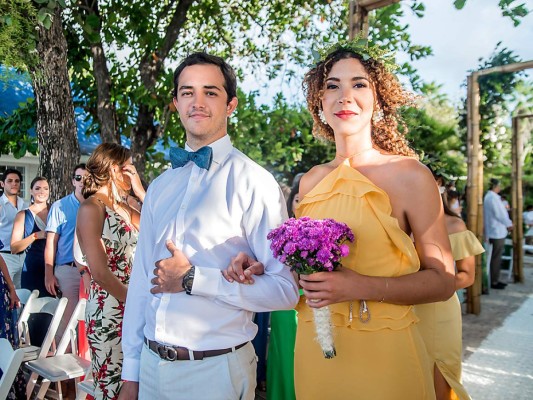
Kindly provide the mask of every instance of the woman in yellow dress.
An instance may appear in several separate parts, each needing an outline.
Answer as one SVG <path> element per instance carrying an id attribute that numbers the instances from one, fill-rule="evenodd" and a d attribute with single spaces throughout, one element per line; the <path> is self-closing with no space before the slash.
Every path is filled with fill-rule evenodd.
<path id="1" fill-rule="evenodd" d="M 462 346 L 462 319 L 461 308 L 458 296 L 454 294 L 450 299 L 444 302 L 417 305 L 414 310 L 420 319 L 419 330 L 424 340 L 434 371 L 434 381 L 437 400 L 470 400 L 469 396 L 461 382 Z M 445 215 L 445 220 L 456 268 L 455 285 L 456 291 L 473 285 L 475 277 L 475 256 L 484 252 L 483 247 L 474 234 L 468 230 L 462 219 L 447 205 L 447 195 L 443 192 L 442 199 Z"/>
<path id="2" fill-rule="evenodd" d="M 430 360 L 416 325 L 418 320 L 413 311 L 413 304 L 448 300 L 454 292 L 453 262 L 438 190 L 430 171 L 420 163 L 404 139 L 405 129 L 398 114 L 399 108 L 411 104 L 413 97 L 403 90 L 397 79 L 387 68 L 387 61 L 379 57 L 379 51 L 360 42 L 348 42 L 331 48 L 319 63 L 305 76 L 304 85 L 308 106 L 314 120 L 314 135 L 336 142 L 336 156 L 332 161 L 314 167 L 302 177 L 300 184 L 300 204 L 296 211 L 298 217 L 331 218 L 347 224 L 353 230 L 356 239 L 342 267 L 332 272 L 324 272 L 298 277 L 304 293 L 298 305 L 298 325 L 295 353 L 295 385 L 297 399 L 351 399 L 372 400 L 435 399 Z M 330 306 L 336 357 L 326 360 L 316 340 L 312 309 Z"/>

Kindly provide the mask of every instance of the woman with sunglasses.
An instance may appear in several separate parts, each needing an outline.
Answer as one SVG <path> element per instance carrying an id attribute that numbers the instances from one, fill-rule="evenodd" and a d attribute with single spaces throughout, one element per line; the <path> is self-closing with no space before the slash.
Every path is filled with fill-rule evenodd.
<path id="1" fill-rule="evenodd" d="M 18 212 L 14 222 L 11 240 L 11 248 L 13 253 L 26 252 L 21 281 L 21 287 L 32 291 L 35 289 L 39 290 L 39 297 L 50 296 L 51 294 L 46 290 L 45 283 L 45 268 L 44 255 L 46 240 L 46 223 L 50 207 L 49 202 L 49 184 L 47 178 L 38 176 L 31 183 L 31 204 L 29 208 Z"/>
<path id="2" fill-rule="evenodd" d="M 127 195 L 132 188 L 137 198 L 143 201 L 145 193 L 132 161 L 130 150 L 120 145 L 112 143 L 103 143 L 96 148 L 86 164 L 87 174 L 83 181 L 83 195 L 85 199 L 78 212 L 76 233 L 88 270 L 82 268 L 81 274 L 91 274 L 91 282 L 85 318 L 89 343 L 94 381 L 95 399 L 110 399 L 118 397 L 122 383 L 121 377 L 123 356 L 121 342 L 123 313 L 134 254 L 136 248 L 140 216 L 139 212 L 127 204 Z"/>

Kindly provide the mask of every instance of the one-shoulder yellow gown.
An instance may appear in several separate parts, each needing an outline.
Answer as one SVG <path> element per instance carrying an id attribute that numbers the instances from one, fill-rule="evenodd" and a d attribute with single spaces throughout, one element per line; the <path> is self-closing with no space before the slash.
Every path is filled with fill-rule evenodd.
<path id="1" fill-rule="evenodd" d="M 295 376 L 296 396 L 298 400 L 327 399 L 387 400 L 422 400 L 435 398 L 432 373 L 424 344 L 416 326 L 418 319 L 410 306 L 373 302 L 368 302 L 371 319 L 366 324 L 359 320 L 359 302 L 353 303 L 353 318 L 350 322 L 350 302 L 331 304 L 334 341 L 337 355 L 332 359 L 325 359 L 316 340 L 312 311 L 305 303 L 303 295 L 297 307 L 298 315 L 298 325 L 295 352 Z M 306 216 L 317 219 L 330 218 L 346 223 L 353 230 L 356 240 L 350 247 L 350 254 L 342 262 L 344 266 L 363 274 L 372 276 L 395 277 L 413 273 L 419 270 L 419 260 L 412 241 L 391 215 L 392 207 L 386 193 L 345 162 L 329 174 L 302 199 L 296 213 L 297 217 Z"/>
<path id="2" fill-rule="evenodd" d="M 461 383 L 462 357 L 462 321 L 461 308 L 457 293 L 448 300 L 443 302 L 415 305 L 415 311 L 420 320 L 418 327 L 423 338 L 432 364 L 436 365 L 452 389 L 450 400 L 469 400 L 470 397 Z M 474 234 L 470 231 L 464 231 L 449 235 L 453 257 L 455 261 L 483 253 L 483 247 Z"/>

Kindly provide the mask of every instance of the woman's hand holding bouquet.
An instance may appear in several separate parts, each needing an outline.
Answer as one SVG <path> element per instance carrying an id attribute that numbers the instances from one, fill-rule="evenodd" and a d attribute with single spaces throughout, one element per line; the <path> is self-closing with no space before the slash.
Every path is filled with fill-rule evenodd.
<path id="1" fill-rule="evenodd" d="M 298 219 L 292 218 L 286 221 L 279 227 L 271 231 L 267 237 L 271 242 L 271 248 L 273 255 L 300 275 L 309 275 L 318 273 L 315 277 L 318 282 L 322 273 L 331 272 L 341 267 L 341 258 L 347 256 L 349 252 L 349 247 L 345 242 L 354 242 L 354 235 L 346 224 L 338 222 L 332 219 L 314 220 L 307 217 L 303 217 Z M 320 308 L 313 308 L 317 333 L 317 338 L 326 358 L 333 358 L 335 354 L 329 308 L 325 306 Z M 324 301 L 330 305 L 332 301 L 314 298 L 309 300 L 317 305 Z"/>

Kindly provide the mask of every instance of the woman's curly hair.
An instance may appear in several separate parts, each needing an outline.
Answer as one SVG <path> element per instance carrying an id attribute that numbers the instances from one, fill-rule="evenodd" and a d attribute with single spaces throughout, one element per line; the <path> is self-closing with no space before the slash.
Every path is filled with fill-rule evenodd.
<path id="1" fill-rule="evenodd" d="M 328 55 L 325 60 L 321 61 L 304 76 L 303 87 L 307 102 L 308 108 L 313 118 L 313 136 L 334 142 L 334 133 L 331 127 L 320 120 L 319 116 L 326 78 L 334 65 L 338 60 L 353 58 L 359 60 L 368 74 L 373 87 L 375 98 L 374 112 L 379 109 L 382 113 L 381 118 L 372 118 L 372 141 L 376 146 L 385 151 L 393 154 L 416 157 L 416 153 L 409 146 L 405 136 L 408 130 L 406 125 L 399 113 L 401 107 L 415 105 L 415 96 L 404 89 L 394 74 L 386 70 L 381 63 L 371 58 L 365 60 L 362 56 L 347 49 L 339 49 Z"/>
<path id="2" fill-rule="evenodd" d="M 86 167 L 87 174 L 84 176 L 83 183 L 82 194 L 86 199 L 108 183 L 112 179 L 111 174 L 111 169 L 113 165 L 123 165 L 131 156 L 131 151 L 127 148 L 121 145 L 114 143 L 101 143 L 94 151 L 87 162 Z"/>

